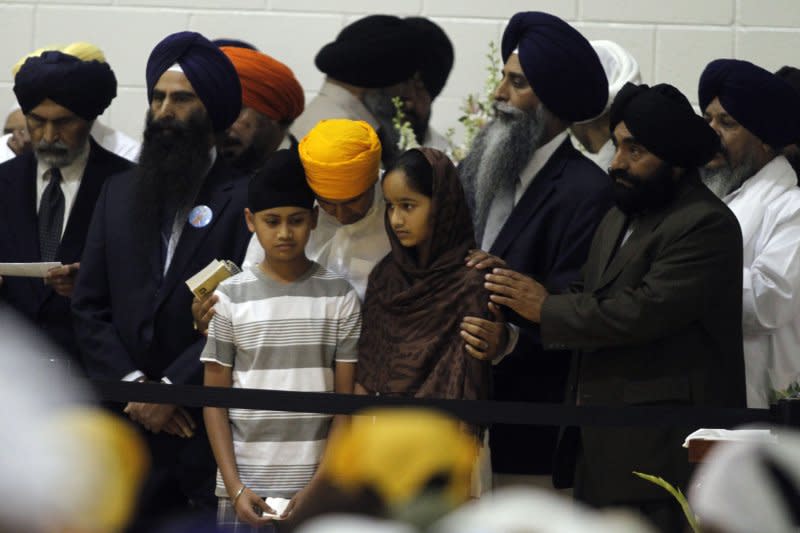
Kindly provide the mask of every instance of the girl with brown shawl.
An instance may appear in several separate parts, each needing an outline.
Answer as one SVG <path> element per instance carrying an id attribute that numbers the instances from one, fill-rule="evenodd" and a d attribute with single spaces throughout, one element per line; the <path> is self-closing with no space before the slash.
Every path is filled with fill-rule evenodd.
<path id="1" fill-rule="evenodd" d="M 490 386 L 490 363 L 470 356 L 460 335 L 462 319 L 469 315 L 491 319 L 482 272 L 465 267 L 464 257 L 475 246 L 472 222 L 456 170 L 451 161 L 438 150 L 423 148 L 406 151 L 383 177 L 383 186 L 387 204 L 385 223 L 392 251 L 376 265 L 370 274 L 363 309 L 363 325 L 360 339 L 356 383 L 357 392 L 373 394 L 455 399 L 487 399 Z M 424 205 L 426 197 L 430 199 L 427 218 L 414 227 L 414 210 L 428 207 L 415 205 L 413 198 L 421 198 Z M 408 191 L 409 200 L 398 198 L 397 188 Z"/>

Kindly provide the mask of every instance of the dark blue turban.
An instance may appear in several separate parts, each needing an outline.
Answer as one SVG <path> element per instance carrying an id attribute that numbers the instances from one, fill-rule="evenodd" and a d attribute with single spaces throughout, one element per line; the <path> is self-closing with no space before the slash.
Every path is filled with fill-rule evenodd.
<path id="1" fill-rule="evenodd" d="M 711 160 L 719 150 L 719 137 L 703 118 L 696 114 L 687 98 L 674 86 L 667 84 L 660 84 L 650 87 L 644 84 L 638 86 L 627 82 L 617 95 L 610 109 L 610 127 L 612 135 L 617 124 L 623 122 L 637 141 L 651 152 L 669 164 L 685 168 L 699 167 Z"/>
<path id="2" fill-rule="evenodd" d="M 28 58 L 19 70 L 15 78 L 14 91 L 23 113 L 27 114 L 44 100 L 49 99 L 66 108 L 85 120 L 92 121 L 105 110 L 116 95 L 117 82 L 114 74 L 108 64 L 98 61 L 83 61 L 74 56 L 55 51 L 46 51 L 40 55 Z"/>
<path id="3" fill-rule="evenodd" d="M 559 118 L 573 122 L 588 120 L 602 114 L 608 99 L 608 81 L 598 56 L 585 37 L 562 19 L 543 12 L 519 12 L 512 17 L 503 35 L 501 49 L 503 61 L 506 62 L 513 51 L 518 48 L 519 59 L 525 76 L 542 103 Z"/>
<path id="4" fill-rule="evenodd" d="M 361 88 L 383 88 L 408 80 L 419 70 L 423 43 L 416 29 L 403 19 L 390 15 L 370 15 L 354 22 L 342 29 L 334 41 L 324 46 L 315 57 L 315 63 L 318 69 L 332 78 Z"/>
<path id="5" fill-rule="evenodd" d="M 766 70 L 747 61 L 731 59 L 718 59 L 709 63 L 701 75 L 699 85 L 699 102 L 703 112 L 715 97 L 719 98 L 720 105 L 738 122 L 762 141 L 776 149 L 795 142 L 800 136 L 800 102 L 795 91 L 787 82 Z"/>
<path id="6" fill-rule="evenodd" d="M 197 95 L 204 104 L 215 131 L 224 131 L 237 119 L 241 109 L 241 88 L 239 78 L 233 65 L 224 53 L 215 45 L 199 33 L 186 31 L 170 35 L 157 44 L 151 53 L 146 66 L 146 77 L 148 102 L 152 102 L 153 90 L 160 77 L 172 66 L 177 63 L 192 86 Z"/>

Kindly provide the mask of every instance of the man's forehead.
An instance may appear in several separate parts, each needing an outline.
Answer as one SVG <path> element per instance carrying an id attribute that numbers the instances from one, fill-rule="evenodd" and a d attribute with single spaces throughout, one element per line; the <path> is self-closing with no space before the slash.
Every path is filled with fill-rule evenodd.
<path id="1" fill-rule="evenodd" d="M 190 92 L 196 95 L 196 92 L 186 75 L 182 72 L 170 69 L 164 72 L 159 79 L 153 89 L 155 90 L 166 92 Z"/>
<path id="2" fill-rule="evenodd" d="M 704 112 L 706 114 L 722 114 L 730 116 L 730 115 L 721 103 L 718 97 L 714 97 L 709 103 Z"/>
<path id="3" fill-rule="evenodd" d="M 72 111 L 68 108 L 48 98 L 47 98 L 30 110 L 28 114 L 32 114 L 52 120 L 55 119 L 73 117 L 77 117 L 77 114 Z"/>
<path id="4" fill-rule="evenodd" d="M 504 72 L 518 74 L 524 77 L 526 77 L 522 69 L 518 53 L 514 52 L 508 56 L 503 68 Z"/>
<path id="5" fill-rule="evenodd" d="M 613 131 L 613 137 L 615 144 L 619 144 L 625 142 L 637 142 L 634 135 L 629 129 L 624 121 L 620 121 L 615 127 Z"/>

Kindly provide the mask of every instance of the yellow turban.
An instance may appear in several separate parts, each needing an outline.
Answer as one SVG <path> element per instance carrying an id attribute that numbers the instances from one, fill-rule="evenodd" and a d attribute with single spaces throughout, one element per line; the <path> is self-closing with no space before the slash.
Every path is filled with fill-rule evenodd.
<path id="1" fill-rule="evenodd" d="M 478 450 L 475 438 L 464 432 L 459 421 L 437 412 L 419 409 L 370 409 L 353 416 L 351 424 L 330 435 L 321 470 L 326 479 L 339 488 L 351 492 L 364 488 L 373 488 L 390 508 L 397 508 L 417 498 L 436 475 L 448 474 L 447 484 L 442 489 L 443 496 L 453 508 L 469 499 L 472 472 L 477 456 Z"/>
<path id="2" fill-rule="evenodd" d="M 369 189 L 378 179 L 381 157 L 381 144 L 375 131 L 367 122 L 342 119 L 321 120 L 299 143 L 299 153 L 309 185 L 318 196 L 332 200 L 346 200 L 359 196 Z"/>
<path id="3" fill-rule="evenodd" d="M 22 57 L 12 68 L 12 75 L 14 78 L 25 61 L 31 57 L 39 57 L 46 51 L 50 51 L 55 50 L 76 57 L 82 61 L 91 61 L 95 60 L 103 63 L 107 62 L 103 53 L 97 46 L 90 43 L 78 41 L 65 46 L 59 45 L 53 45 L 40 48 Z"/>

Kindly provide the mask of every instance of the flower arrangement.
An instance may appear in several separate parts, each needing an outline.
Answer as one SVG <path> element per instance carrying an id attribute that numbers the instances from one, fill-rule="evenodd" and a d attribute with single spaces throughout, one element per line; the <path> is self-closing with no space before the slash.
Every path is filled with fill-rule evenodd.
<path id="1" fill-rule="evenodd" d="M 410 149 L 420 147 L 412 127 L 410 123 L 407 119 L 403 110 L 403 100 L 399 97 L 393 97 L 392 101 L 395 108 L 395 114 L 392 120 L 394 128 L 397 132 L 399 136 L 397 147 L 403 152 Z"/>
<path id="2" fill-rule="evenodd" d="M 494 100 L 494 93 L 502 78 L 497 63 L 499 52 L 495 42 L 490 40 L 488 52 L 485 57 L 488 61 L 486 68 L 487 76 L 484 83 L 483 94 L 469 93 L 460 107 L 462 114 L 458 120 L 465 127 L 464 141 L 458 145 L 454 140 L 455 128 L 448 128 L 445 134 L 449 146 L 448 156 L 456 163 L 462 160 L 469 151 L 475 138 L 480 131 L 491 119 L 493 115 L 492 105 Z M 420 146 L 409 121 L 405 117 L 402 100 L 398 97 L 392 99 L 395 109 L 395 114 L 393 118 L 393 125 L 399 136 L 397 146 L 402 151 Z"/>
<path id="3" fill-rule="evenodd" d="M 475 138 L 481 130 L 493 117 L 493 108 L 494 94 L 502 79 L 501 72 L 497 64 L 499 52 L 493 40 L 488 43 L 489 50 L 485 56 L 488 62 L 486 68 L 487 76 L 484 82 L 483 94 L 469 93 L 460 108 L 463 114 L 458 120 L 465 128 L 464 141 L 457 145 L 454 141 L 455 128 L 449 128 L 445 135 L 450 146 L 449 155 L 456 162 L 461 161 L 469 151 Z"/>

